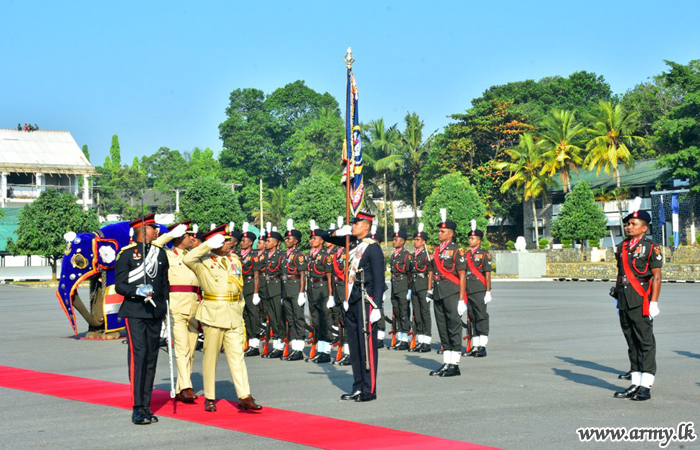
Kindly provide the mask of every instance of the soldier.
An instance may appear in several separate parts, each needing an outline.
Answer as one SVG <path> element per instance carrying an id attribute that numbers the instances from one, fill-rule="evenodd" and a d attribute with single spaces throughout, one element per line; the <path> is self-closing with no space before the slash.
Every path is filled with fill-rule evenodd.
<path id="1" fill-rule="evenodd" d="M 284 346 L 282 342 L 282 337 L 285 333 L 284 329 L 282 300 L 283 294 L 283 287 L 282 278 L 285 268 L 285 252 L 279 248 L 280 243 L 283 239 L 282 235 L 274 228 L 270 228 L 268 223 L 268 229 L 266 246 L 267 252 L 265 259 L 266 263 L 264 270 L 266 282 L 266 288 L 265 309 L 269 319 L 268 330 L 269 336 L 272 336 L 273 346 L 273 350 L 268 354 L 263 356 L 274 359 L 282 357 Z"/>
<path id="2" fill-rule="evenodd" d="M 229 234 L 231 238 L 231 246 L 230 253 L 234 254 L 238 254 L 239 250 L 238 246 L 242 237 L 242 233 L 234 229 L 234 222 L 229 222 Z"/>
<path id="3" fill-rule="evenodd" d="M 288 219 L 284 241 L 287 248 L 283 270 L 284 291 L 283 300 L 288 329 L 288 338 L 290 342 L 291 353 L 283 359 L 290 361 L 304 360 L 303 352 L 304 348 L 305 327 L 304 306 L 306 302 L 306 257 L 296 248 L 301 239 L 301 232 L 293 228 L 293 219 Z"/>
<path id="4" fill-rule="evenodd" d="M 471 230 L 469 234 L 469 245 L 470 249 L 467 253 L 467 296 L 469 300 L 468 305 L 468 315 L 471 326 L 472 348 L 469 353 L 463 352 L 463 356 L 485 357 L 489 331 L 489 316 L 486 305 L 491 301 L 491 280 L 492 260 L 491 253 L 481 248 L 481 241 L 483 237 L 483 232 L 477 229 L 476 221 L 471 219 Z"/>
<path id="5" fill-rule="evenodd" d="M 410 316 L 410 307 L 409 303 L 411 295 L 409 288 L 410 280 L 410 270 L 412 262 L 412 257 L 411 253 L 405 250 L 404 246 L 407 236 L 405 230 L 399 229 L 399 225 L 396 221 L 394 225 L 393 246 L 395 250 L 390 259 L 391 283 L 391 300 L 393 308 L 393 328 L 398 338 L 395 345 L 389 348 L 395 350 L 400 350 L 404 351 L 409 349 L 408 334 L 411 329 Z"/>
<path id="6" fill-rule="evenodd" d="M 381 317 L 377 323 L 376 323 L 378 331 L 378 343 L 377 348 L 381 349 L 385 347 L 384 341 L 385 335 L 386 326 L 385 313 L 382 307 L 381 312 Z M 376 243 L 381 246 L 383 239 L 377 231 L 377 226 L 373 223 L 371 227 L 371 232 L 370 239 Z M 388 287 L 385 282 L 385 292 Z"/>
<path id="7" fill-rule="evenodd" d="M 158 246 L 152 243 L 157 237 L 157 226 L 155 222 L 155 212 L 129 223 L 135 241 L 122 249 L 117 258 L 115 266 L 115 291 L 124 297 L 118 316 L 124 319 L 127 331 L 128 351 L 128 362 L 132 399 L 132 422 L 138 425 L 158 422 L 158 418 L 151 413 L 150 404 L 156 369 L 162 323 L 167 311 L 167 299 L 170 289 L 168 277 L 168 259 L 164 251 Z"/>
<path id="8" fill-rule="evenodd" d="M 343 306 L 346 312 L 345 321 L 347 326 L 351 363 L 354 381 L 351 393 L 343 394 L 340 400 L 353 400 L 357 402 L 371 401 L 376 399 L 376 380 L 378 364 L 377 333 L 376 322 L 380 319 L 383 296 L 385 290 L 384 273 L 384 256 L 379 244 L 368 238 L 374 215 L 361 211 L 353 220 L 353 226 L 345 225 L 331 234 L 324 235 L 324 240 L 332 242 L 336 245 L 344 247 L 346 238 L 350 233 L 351 258 L 349 262 L 350 299 Z"/>
<path id="9" fill-rule="evenodd" d="M 188 267 L 184 265 L 183 258 L 192 248 L 192 236 L 194 232 L 190 227 L 190 220 L 168 226 L 168 232 L 158 237 L 154 242 L 165 250 L 169 263 L 168 275 L 170 286 L 170 312 L 172 316 L 172 331 L 174 343 L 174 353 L 177 370 L 177 376 L 176 399 L 185 403 L 194 403 L 197 398 L 193 390 L 191 375 L 198 334 L 198 323 L 195 317 L 201 295 L 201 291 L 197 277 Z M 172 241 L 173 245 L 172 250 L 166 249 L 165 245 Z"/>
<path id="10" fill-rule="evenodd" d="M 326 241 L 325 245 L 327 253 L 332 256 L 332 262 L 333 272 L 332 274 L 333 296 L 335 300 L 335 305 L 331 310 L 332 314 L 334 339 L 338 341 L 338 345 L 342 345 L 342 358 L 332 363 L 345 366 L 350 365 L 350 357 L 344 313 L 342 305 L 345 301 L 345 247 L 335 246 L 332 242 Z M 332 224 L 326 234 L 330 235 L 337 229 L 342 226 L 342 217 L 338 217 L 338 225 Z"/>
<path id="11" fill-rule="evenodd" d="M 267 233 L 261 229 L 261 233 L 257 242 L 257 249 L 254 250 L 253 263 L 253 268 L 254 276 L 257 281 L 251 302 L 253 306 L 258 308 L 258 313 L 260 329 L 260 338 L 268 339 L 267 333 L 270 328 L 268 321 L 268 316 L 265 308 L 267 295 L 265 272 L 267 260 L 267 251 L 266 247 L 267 239 Z M 257 356 L 261 354 L 259 348 L 249 346 L 248 350 L 245 352 L 244 356 Z"/>
<path id="12" fill-rule="evenodd" d="M 317 343 L 317 354 L 311 361 L 317 363 L 331 363 L 332 335 L 332 317 L 331 310 L 335 305 L 332 289 L 333 256 L 327 253 L 323 245 L 322 232 L 316 225 L 315 221 L 310 221 L 311 235 L 309 239 L 310 251 L 307 265 L 309 301 L 309 308 L 312 313 L 314 333 Z"/>
<path id="13" fill-rule="evenodd" d="M 411 262 L 411 284 L 410 288 L 412 301 L 415 326 L 416 340 L 417 344 L 412 351 L 419 352 L 431 352 L 431 330 L 432 326 L 430 308 L 430 303 L 428 300 L 428 288 L 432 281 L 432 264 L 429 253 L 426 247 L 426 243 L 428 239 L 428 234 L 423 231 L 425 225 L 420 222 L 417 233 L 414 236 L 414 242 L 415 250 Z"/>
<path id="14" fill-rule="evenodd" d="M 218 358 L 223 343 L 228 364 L 239 401 L 237 408 L 244 410 L 258 410 L 262 409 L 250 394 L 247 371 L 243 355 L 243 346 L 245 331 L 243 320 L 244 303 L 242 297 L 243 282 L 240 259 L 235 255 L 230 255 L 231 242 L 226 225 L 220 225 L 204 235 L 204 243 L 184 256 L 184 262 L 197 276 L 203 291 L 203 299 L 198 308 L 196 317 L 202 324 L 204 331 L 204 344 L 203 373 L 205 397 L 205 412 L 216 412 L 215 382 Z"/>
<path id="15" fill-rule="evenodd" d="M 443 358 L 443 364 L 439 369 L 430 372 L 430 376 L 448 377 L 461 375 L 458 364 L 461 353 L 462 329 L 461 317 L 467 309 L 466 284 L 466 259 L 464 249 L 459 247 L 454 240 L 456 228 L 456 223 L 446 219 L 446 210 L 441 208 L 441 222 L 438 226 L 439 230 L 438 238 L 440 242 L 439 246 L 435 248 L 433 256 L 433 278 L 435 286 L 434 305 L 436 321 L 442 345 L 444 349 Z M 427 297 L 433 297 L 433 286 L 429 285 Z"/>
<path id="16" fill-rule="evenodd" d="M 623 241 L 616 255 L 618 270 L 617 282 L 615 288 L 616 300 L 621 328 L 628 345 L 628 355 L 630 362 L 630 376 L 632 384 L 628 389 L 614 393 L 614 398 L 628 398 L 638 401 L 651 399 L 650 390 L 654 381 L 656 369 L 656 345 L 653 329 L 653 320 L 659 313 L 658 301 L 662 282 L 661 271 L 663 260 L 659 246 L 646 236 L 652 217 L 646 212 L 637 210 L 641 201 L 637 198 L 631 212 L 623 219 L 624 229 L 627 239 Z"/>
<path id="17" fill-rule="evenodd" d="M 243 356 L 256 356 L 260 354 L 259 348 L 260 342 L 260 338 L 264 330 L 261 323 L 259 303 L 260 303 L 259 290 L 259 271 L 255 269 L 257 252 L 252 249 L 253 243 L 257 237 L 254 233 L 249 231 L 249 224 L 245 221 L 242 226 L 242 231 L 240 242 L 240 254 L 244 284 L 243 287 L 243 294 L 245 299 L 244 320 L 246 328 L 246 334 L 248 341 L 248 347 Z"/>

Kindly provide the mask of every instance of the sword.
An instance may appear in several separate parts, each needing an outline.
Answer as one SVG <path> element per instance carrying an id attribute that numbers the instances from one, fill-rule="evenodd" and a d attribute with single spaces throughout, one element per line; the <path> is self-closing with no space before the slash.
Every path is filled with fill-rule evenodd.
<path id="1" fill-rule="evenodd" d="M 169 364 L 170 378 L 170 397 L 174 399 L 176 395 L 175 390 L 174 378 L 173 361 L 173 347 L 171 329 L 170 313 L 169 304 L 169 300 L 166 300 L 166 327 L 168 347 Z"/>

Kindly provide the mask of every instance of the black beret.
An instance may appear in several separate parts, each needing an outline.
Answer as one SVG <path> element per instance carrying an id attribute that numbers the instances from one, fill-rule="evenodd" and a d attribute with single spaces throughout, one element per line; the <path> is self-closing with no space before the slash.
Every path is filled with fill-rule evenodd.
<path id="1" fill-rule="evenodd" d="M 414 234 L 414 239 L 416 238 L 420 238 L 427 241 L 428 239 L 428 235 L 427 233 L 423 231 L 424 232 L 416 232 L 415 236 Z"/>
<path id="2" fill-rule="evenodd" d="M 474 230 L 470 231 L 468 235 L 471 236 L 476 236 L 480 238 L 483 238 L 484 234 L 483 231 L 476 229 L 478 230 Z"/>
<path id="3" fill-rule="evenodd" d="M 287 230 L 285 234 L 285 237 L 290 236 L 294 237 L 299 240 L 301 240 L 302 236 L 301 232 L 299 230 L 293 229 L 291 230 Z"/>
<path id="4" fill-rule="evenodd" d="M 650 215 L 648 212 L 644 211 L 638 211 L 629 214 L 623 218 L 623 223 L 627 223 L 630 219 L 634 218 L 639 219 L 644 221 L 648 224 L 650 224 L 652 220 Z"/>
<path id="5" fill-rule="evenodd" d="M 402 229 L 398 230 L 400 231 L 394 233 L 393 237 L 395 238 L 396 237 L 403 238 L 405 241 L 408 237 L 406 231 Z"/>
<path id="6" fill-rule="evenodd" d="M 450 229 L 454 231 L 456 231 L 457 225 L 455 222 L 448 220 L 444 221 L 446 222 L 442 222 L 438 224 L 437 228 L 445 228 Z"/>

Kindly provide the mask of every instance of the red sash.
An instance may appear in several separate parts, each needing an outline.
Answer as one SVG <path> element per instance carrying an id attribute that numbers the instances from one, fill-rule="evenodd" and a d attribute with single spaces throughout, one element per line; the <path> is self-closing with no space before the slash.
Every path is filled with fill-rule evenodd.
<path id="1" fill-rule="evenodd" d="M 439 247 L 436 247 L 434 253 L 434 258 L 435 264 L 437 268 L 441 275 L 455 284 L 460 285 L 460 281 L 458 276 L 457 276 L 451 272 L 449 272 L 445 269 L 443 264 L 439 257 Z"/>
<path id="2" fill-rule="evenodd" d="M 473 253 L 470 251 L 466 258 L 469 269 L 476 278 L 486 287 L 486 280 L 484 274 L 476 268 L 472 259 Z M 482 264 L 483 266 L 483 261 Z"/>
<path id="3" fill-rule="evenodd" d="M 345 281 L 345 274 L 344 270 L 340 268 L 339 264 L 337 262 L 337 257 L 339 257 L 338 251 L 342 250 L 344 252 L 344 248 L 339 250 L 335 252 L 337 253 L 333 256 L 333 267 L 335 275 L 341 280 Z"/>
<path id="4" fill-rule="evenodd" d="M 645 291 L 633 272 L 628 260 L 628 250 L 629 241 L 623 241 L 621 255 L 623 268 L 625 275 L 635 292 L 643 298 L 643 316 L 649 316 L 649 296 L 652 286 L 652 282 L 649 283 L 649 288 Z"/>

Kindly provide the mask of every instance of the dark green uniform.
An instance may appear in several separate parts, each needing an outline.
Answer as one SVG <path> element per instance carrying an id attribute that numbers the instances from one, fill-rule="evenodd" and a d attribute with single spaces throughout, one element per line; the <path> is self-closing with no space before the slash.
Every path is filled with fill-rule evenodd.
<path id="1" fill-rule="evenodd" d="M 485 276 L 486 272 L 491 272 L 492 268 L 492 262 L 491 253 L 485 250 L 480 246 L 474 250 L 470 249 L 466 251 L 467 262 L 466 279 L 468 316 L 472 327 L 471 336 L 488 336 L 489 332 L 489 317 L 484 299 L 486 292 Z"/>
<path id="2" fill-rule="evenodd" d="M 266 251 L 264 274 L 266 282 L 265 285 L 265 291 L 266 295 L 264 296 L 265 306 L 269 321 L 268 327 L 270 327 L 275 340 L 283 339 L 285 333 L 285 329 L 282 315 L 283 315 L 282 303 L 283 289 L 282 277 L 284 272 L 285 258 L 285 254 L 284 250 L 278 249 L 271 253 Z"/>
<path id="3" fill-rule="evenodd" d="M 304 307 L 298 305 L 298 298 L 301 291 L 301 278 L 306 270 L 306 259 L 303 253 L 296 248 L 288 250 L 284 254 L 285 259 L 282 265 L 284 285 L 283 293 L 284 307 L 289 333 L 290 340 L 302 340 L 305 336 L 305 330 Z"/>
<path id="4" fill-rule="evenodd" d="M 244 283 L 243 288 L 243 293 L 245 301 L 245 305 L 243 314 L 246 331 L 247 338 L 259 338 L 262 336 L 264 329 L 262 325 L 260 314 L 260 305 L 253 305 L 253 296 L 255 292 L 254 272 L 260 269 L 256 267 L 256 251 L 250 249 L 240 251 L 240 256 L 242 267 L 242 275 Z"/>
<path id="5" fill-rule="evenodd" d="M 457 311 L 460 287 L 458 281 L 454 282 L 448 278 L 452 277 L 459 280 L 458 271 L 466 271 L 466 259 L 464 249 L 460 248 L 455 242 L 451 242 L 443 248 L 436 247 L 432 260 L 432 269 L 434 276 L 434 308 L 436 321 L 442 345 L 445 351 L 461 352 L 462 326 L 461 318 Z M 439 270 L 440 265 L 450 277 Z"/>
<path id="6" fill-rule="evenodd" d="M 427 295 L 429 275 L 432 270 L 432 264 L 430 259 L 430 255 L 425 247 L 414 252 L 411 262 L 411 268 L 410 272 L 411 278 L 411 299 L 413 310 L 415 325 L 415 331 L 417 335 L 427 336 L 431 336 L 431 319 L 430 306 L 426 299 Z"/>
<path id="7" fill-rule="evenodd" d="M 410 308 L 408 296 L 408 292 L 410 283 L 410 273 L 412 262 L 412 254 L 403 248 L 394 252 L 390 260 L 391 280 L 391 300 L 393 308 L 394 324 L 394 332 L 407 333 L 411 330 L 410 315 Z"/>
<path id="8" fill-rule="evenodd" d="M 330 291 L 328 280 L 331 278 L 333 269 L 332 255 L 329 255 L 325 248 L 321 248 L 315 252 L 312 248 L 309 254 L 307 262 L 307 287 L 309 307 L 312 317 L 315 342 L 321 341 L 331 343 L 333 338 L 331 330 L 332 324 L 332 315 L 330 310 L 327 305 Z"/>

